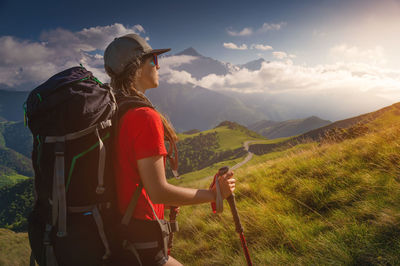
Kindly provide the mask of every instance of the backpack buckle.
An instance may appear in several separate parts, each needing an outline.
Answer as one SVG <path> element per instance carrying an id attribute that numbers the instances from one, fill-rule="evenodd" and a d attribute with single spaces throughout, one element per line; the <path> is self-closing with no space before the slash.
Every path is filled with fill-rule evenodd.
<path id="1" fill-rule="evenodd" d="M 96 191 L 97 194 L 103 194 L 105 191 L 105 187 L 103 186 L 97 186 Z"/>

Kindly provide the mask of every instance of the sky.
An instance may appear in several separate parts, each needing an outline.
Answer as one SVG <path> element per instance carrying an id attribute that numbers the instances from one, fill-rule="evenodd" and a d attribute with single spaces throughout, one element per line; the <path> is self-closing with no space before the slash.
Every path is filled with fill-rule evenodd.
<path id="1" fill-rule="evenodd" d="M 0 89 L 29 90 L 64 68 L 82 63 L 88 65 L 99 78 L 108 79 L 102 68 L 103 52 L 107 44 L 115 37 L 134 31 L 147 39 L 153 48 L 172 48 L 171 55 L 193 46 L 202 55 L 233 64 L 242 64 L 260 58 L 270 61 L 269 65 L 264 64 L 258 71 L 241 71 L 224 76 L 211 75 L 198 81 L 183 71 L 171 73 L 180 77 L 179 82 L 191 82 L 213 90 L 233 90 L 245 93 L 261 92 L 286 95 L 290 97 L 301 95 L 315 95 L 316 99 L 326 99 L 326 95 L 335 95 L 335 99 L 346 97 L 365 98 L 367 103 L 355 103 L 351 113 L 360 113 L 379 106 L 400 101 L 400 23 L 400 0 L 345 0 L 329 1 L 325 0 L 281 1 L 185 1 L 181 0 L 159 1 L 37 1 L 0 0 Z M 372 104 L 375 96 L 377 105 Z"/>

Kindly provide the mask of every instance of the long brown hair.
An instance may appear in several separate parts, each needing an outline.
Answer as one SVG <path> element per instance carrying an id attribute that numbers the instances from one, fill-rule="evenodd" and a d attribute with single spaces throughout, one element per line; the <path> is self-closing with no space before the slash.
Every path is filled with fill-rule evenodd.
<path id="1" fill-rule="evenodd" d="M 135 96 L 139 97 L 148 104 L 152 104 L 149 100 L 142 92 L 137 90 L 135 87 L 137 80 L 137 71 L 142 65 L 148 57 L 147 56 L 140 58 L 136 58 L 125 67 L 123 72 L 117 75 L 108 67 L 104 66 L 107 73 L 111 78 L 110 86 L 113 88 L 117 95 L 121 94 L 125 96 Z M 176 142 L 179 140 L 174 129 L 168 118 L 161 113 L 155 109 L 159 114 L 163 124 L 164 130 L 164 135 L 167 140 L 170 144 L 170 148 L 168 154 L 169 159 L 170 157 L 171 168 L 175 170 L 177 169 L 177 155 Z M 175 154 L 175 158 L 172 158 L 172 148 Z"/>

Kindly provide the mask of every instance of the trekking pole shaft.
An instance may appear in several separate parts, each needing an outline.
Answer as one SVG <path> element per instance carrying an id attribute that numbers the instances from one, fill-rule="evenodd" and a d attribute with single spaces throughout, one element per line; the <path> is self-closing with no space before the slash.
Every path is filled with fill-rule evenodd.
<path id="1" fill-rule="evenodd" d="M 241 224 L 240 218 L 237 211 L 235 199 L 235 195 L 232 193 L 227 199 L 228 202 L 231 209 L 231 210 L 235 224 L 237 234 L 238 233 L 239 234 L 242 246 L 248 266 L 252 266 L 253 265 L 251 261 L 248 249 L 247 244 L 244 237 L 243 228 Z"/>
<path id="2" fill-rule="evenodd" d="M 243 232 L 243 228 L 241 224 L 240 218 L 237 211 L 235 199 L 235 195 L 233 193 L 227 198 L 228 204 L 229 202 L 230 207 L 233 217 L 235 223 L 236 231 L 239 234 Z"/>
<path id="3" fill-rule="evenodd" d="M 170 222 L 176 222 L 176 217 L 178 213 L 178 210 L 177 212 L 178 207 L 176 206 L 172 206 L 170 207 L 170 211 L 169 218 Z M 169 254 L 173 244 L 173 236 L 174 236 L 173 232 L 171 232 L 169 237 L 168 246 L 168 254 Z"/>
<path id="4" fill-rule="evenodd" d="M 245 242 L 244 234 L 242 233 L 240 233 L 240 237 L 242 245 L 243 251 L 244 249 L 245 256 L 248 266 L 252 266 L 253 265 L 251 260 L 250 257 L 246 241 Z"/>

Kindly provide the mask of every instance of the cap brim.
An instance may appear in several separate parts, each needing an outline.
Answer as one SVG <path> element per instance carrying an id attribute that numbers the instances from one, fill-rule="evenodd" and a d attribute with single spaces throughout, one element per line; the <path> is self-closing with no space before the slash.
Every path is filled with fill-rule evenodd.
<path id="1" fill-rule="evenodd" d="M 168 48 L 164 49 L 154 49 L 149 52 L 145 53 L 148 54 L 155 54 L 159 55 L 169 51 L 171 50 L 171 48 Z"/>

